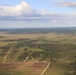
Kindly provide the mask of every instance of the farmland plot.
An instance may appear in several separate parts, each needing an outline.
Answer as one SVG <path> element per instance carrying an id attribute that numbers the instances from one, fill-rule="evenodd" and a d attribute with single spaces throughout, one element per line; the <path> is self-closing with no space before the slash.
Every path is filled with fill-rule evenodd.
<path id="1" fill-rule="evenodd" d="M 2 75 L 6 75 L 4 74 L 9 75 L 19 75 L 19 73 L 22 75 L 26 74 L 29 75 L 41 75 L 44 70 L 45 70 L 49 63 L 47 62 L 43 62 L 45 61 L 41 62 L 35 61 L 37 62 L 21 62 L 7 63 L 1 63 L 0 66 L 0 74 Z"/>

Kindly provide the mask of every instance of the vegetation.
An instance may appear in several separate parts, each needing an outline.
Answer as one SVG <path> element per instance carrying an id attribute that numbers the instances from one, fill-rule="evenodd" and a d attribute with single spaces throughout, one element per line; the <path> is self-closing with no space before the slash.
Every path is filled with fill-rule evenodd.
<path id="1" fill-rule="evenodd" d="M 52 28 L 53 29 L 47 28 L 48 29 L 43 28 L 45 29 L 22 29 L 22 31 L 18 30 L 3 30 L 6 31 L 6 34 L 11 36 L 13 37 L 12 38 L 5 36 L 4 37 L 6 38 L 2 38 L 1 36 L 0 42 L 5 42 L 3 43 L 9 42 L 11 42 L 3 46 L 0 46 L 0 62 L 1 64 L 4 60 L 5 58 L 5 63 L 10 62 L 12 63 L 17 62 L 30 62 L 28 61 L 32 62 L 39 61 L 39 62 L 43 61 L 50 62 L 51 64 L 50 66 L 44 74 L 45 75 L 57 75 L 55 74 L 60 75 L 76 75 L 76 29 L 74 28 L 54 28 L 56 29 Z M 0 69 L 0 74 L 3 75 L 12 75 L 10 70 L 10 72 L 5 72 L 1 70 Z M 20 35 L 24 34 L 26 37 L 26 33 L 28 37 L 28 35 L 28 34 L 34 36 L 36 37 L 30 37 L 30 39 L 27 37 L 28 38 L 21 38 L 22 37 Z M 13 74 L 13 75 L 17 74 L 15 75 L 18 75 L 20 71 L 21 75 L 22 73 L 24 74 L 26 73 L 23 73 L 20 69 L 17 73 L 17 71 L 12 72 Z M 17 33 L 18 35 L 21 37 L 19 38 L 20 37 L 16 38 L 13 38 L 14 35 L 15 37 Z M 52 73 L 49 72 L 51 71 Z M 2 30 L 1 32 L 3 32 Z M 19 33 L 23 33 L 21 34 Z M 50 38 L 51 36 L 51 40 Z M 10 34 L 11 33 L 13 34 Z M 49 34 L 46 34 L 47 33 Z"/>

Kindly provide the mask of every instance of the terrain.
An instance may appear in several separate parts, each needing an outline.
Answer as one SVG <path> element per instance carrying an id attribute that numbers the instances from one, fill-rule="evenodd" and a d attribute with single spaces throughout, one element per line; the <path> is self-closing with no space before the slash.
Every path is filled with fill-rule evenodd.
<path id="1" fill-rule="evenodd" d="M 41 75 L 41 74 L 46 67 L 47 67 L 48 63 L 46 62 L 17 62 L 13 63 L 4 63 L 6 64 L 2 63 L 0 65 L 0 75 Z M 8 68 L 8 69 L 7 70 L 7 68 Z"/>
<path id="2" fill-rule="evenodd" d="M 29 29 L 0 29 L 0 75 L 75 75 L 76 73 L 75 67 L 76 59 L 76 28 L 72 28 L 68 27 L 70 28 L 41 28 L 33 29 L 35 28 Z"/>

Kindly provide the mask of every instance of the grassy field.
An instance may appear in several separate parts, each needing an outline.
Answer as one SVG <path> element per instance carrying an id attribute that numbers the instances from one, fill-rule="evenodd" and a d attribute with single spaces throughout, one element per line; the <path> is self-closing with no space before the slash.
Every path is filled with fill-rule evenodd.
<path id="1" fill-rule="evenodd" d="M 67 69 L 67 67 L 70 62 L 69 60 L 64 59 L 60 59 L 50 65 L 49 67 L 43 75 L 62 75 Z"/>
<path id="2" fill-rule="evenodd" d="M 32 40 L 35 40 L 35 39 L 45 39 L 49 41 L 62 41 L 62 42 L 66 42 L 67 43 L 67 42 L 75 43 L 74 41 L 76 40 L 76 36 L 74 35 L 72 37 L 71 35 L 64 35 L 64 34 L 55 34 L 55 33 L 49 33 L 49 34 L 7 34 L 7 33 L 0 33 L 1 36 L 4 36 L 5 38 L 0 38 L 0 40 L 9 40 L 10 39 L 10 40 L 18 40 L 18 39 L 32 39 Z M 10 44 L 10 43 L 16 43 L 17 41 L 8 42 L 10 41 L 4 42 L 4 41 L 2 41 L 0 42 L 0 46 L 4 46 L 4 45 Z M 42 43 L 42 42 L 38 42 L 38 43 Z M 64 41 L 64 40 L 67 40 L 67 41 Z M 70 36 L 71 36 L 71 37 Z"/>
<path id="3" fill-rule="evenodd" d="M 45 39 L 54 40 L 56 39 L 57 40 L 69 39 L 67 40 L 75 40 L 76 39 L 76 35 L 66 34 L 58 34 L 54 33 L 40 34 L 15 34 L 1 33 L 0 31 L 0 36 L 3 36 L 5 38 L 0 38 L 0 40 L 7 40 L 12 39 L 10 40 L 15 39 L 19 39 L 23 38 L 32 39 L 39 39 L 37 38 L 41 39 Z M 70 38 L 70 36 L 71 36 L 71 37 Z"/>

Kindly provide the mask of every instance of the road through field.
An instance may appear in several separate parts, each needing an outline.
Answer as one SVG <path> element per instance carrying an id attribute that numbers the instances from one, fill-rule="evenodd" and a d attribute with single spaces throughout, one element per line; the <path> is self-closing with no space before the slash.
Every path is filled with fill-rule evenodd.
<path id="1" fill-rule="evenodd" d="M 50 61 L 47 66 L 41 74 L 42 75 L 43 75 L 50 65 Z"/>
<path id="2" fill-rule="evenodd" d="M 8 53 L 7 51 L 6 57 L 5 55 L 3 63 L 5 63 L 8 55 L 9 55 L 10 51 Z"/>

